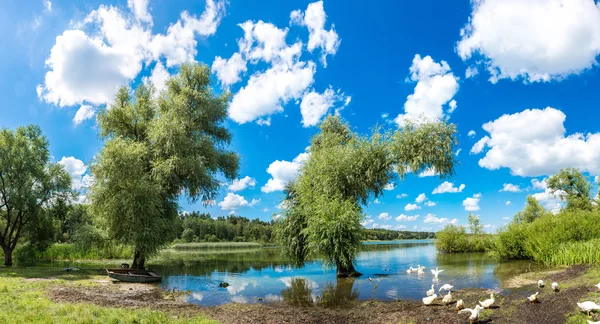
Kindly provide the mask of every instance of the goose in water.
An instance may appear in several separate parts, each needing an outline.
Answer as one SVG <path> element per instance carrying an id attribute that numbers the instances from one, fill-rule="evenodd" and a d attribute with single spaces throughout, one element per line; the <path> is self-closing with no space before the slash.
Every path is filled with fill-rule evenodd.
<path id="1" fill-rule="evenodd" d="M 539 288 L 543 288 L 544 286 L 544 284 L 543 280 L 538 280 L 538 286 Z"/>
<path id="2" fill-rule="evenodd" d="M 434 285 L 432 285 L 430 290 L 429 290 L 425 293 L 427 293 L 427 296 L 431 296 L 435 294 Z"/>
<path id="3" fill-rule="evenodd" d="M 431 271 L 434 276 L 435 277 L 437 278 L 440 273 L 444 271 L 445 270 L 438 270 L 438 268 L 437 266 L 435 270 L 433 269 L 431 269 Z"/>
<path id="4" fill-rule="evenodd" d="M 577 303 L 577 305 L 582 311 L 588 313 L 586 314 L 591 315 L 591 312 L 596 310 L 600 310 L 600 305 L 596 304 L 595 302 L 589 301 L 583 301 L 585 302 Z"/>
<path id="5" fill-rule="evenodd" d="M 445 305 L 447 305 L 451 303 L 452 299 L 451 292 L 449 291 L 447 295 L 443 297 L 442 303 Z"/>
<path id="6" fill-rule="evenodd" d="M 531 304 L 537 303 L 536 302 L 538 301 L 537 297 L 539 293 L 540 292 L 536 292 L 536 293 L 526 298 L 531 302 Z"/>
<path id="7" fill-rule="evenodd" d="M 553 290 L 553 291 L 557 292 L 559 291 L 559 287 L 557 282 L 553 282 L 551 285 L 551 286 Z"/>
<path id="8" fill-rule="evenodd" d="M 457 312 L 458 312 L 464 308 L 464 304 L 462 299 L 457 301 L 456 306 Z"/>
<path id="9" fill-rule="evenodd" d="M 418 267 L 417 272 L 419 275 L 423 275 L 424 273 L 425 266 L 424 268 L 424 266 L 420 267 L 422 266 Z"/>
<path id="10" fill-rule="evenodd" d="M 428 297 L 422 298 L 424 305 L 431 305 L 437 297 L 437 296 L 438 295 L 434 294 Z"/>
<path id="11" fill-rule="evenodd" d="M 495 300 L 493 294 L 490 294 L 490 298 L 483 301 L 479 301 L 479 303 L 482 307 L 483 308 L 488 308 L 488 309 L 494 304 Z"/>
<path id="12" fill-rule="evenodd" d="M 459 314 L 469 313 L 471 314 L 469 318 L 471 324 L 472 322 L 478 321 L 479 315 L 479 311 L 483 308 L 479 305 L 477 305 L 474 309 L 468 308 L 462 309 L 464 310 L 459 311 Z"/>

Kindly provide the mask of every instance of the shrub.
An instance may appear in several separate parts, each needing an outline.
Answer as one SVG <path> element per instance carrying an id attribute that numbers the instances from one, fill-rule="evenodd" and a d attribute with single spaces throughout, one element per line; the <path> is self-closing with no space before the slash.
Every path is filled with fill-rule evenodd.
<path id="1" fill-rule="evenodd" d="M 487 234 L 468 234 L 465 227 L 456 225 L 449 224 L 442 230 L 437 233 L 436 238 L 436 247 L 438 251 L 448 253 L 484 252 L 491 249 L 493 241 L 491 235 Z"/>

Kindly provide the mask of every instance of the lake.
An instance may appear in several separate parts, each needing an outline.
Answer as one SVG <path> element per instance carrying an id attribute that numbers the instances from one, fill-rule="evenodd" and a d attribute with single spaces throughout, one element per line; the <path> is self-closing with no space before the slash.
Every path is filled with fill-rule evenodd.
<path id="1" fill-rule="evenodd" d="M 446 282 L 454 286 L 453 290 L 465 288 L 483 288 L 500 290 L 502 280 L 516 273 L 523 272 L 534 265 L 524 262 L 513 262 L 501 263 L 484 254 L 438 254 L 432 240 L 414 240 L 412 241 L 369 242 L 362 245 L 355 264 L 356 269 L 364 275 L 355 279 L 337 279 L 334 268 L 325 268 L 320 260 L 311 260 L 301 267 L 293 267 L 282 259 L 278 248 L 231 249 L 184 251 L 163 251 L 160 257 L 152 262 L 151 267 L 163 275 L 162 288 L 190 291 L 186 301 L 208 306 L 229 303 L 252 303 L 282 300 L 294 304 L 303 305 L 318 301 L 328 304 L 342 303 L 351 299 L 375 299 L 388 301 L 407 298 L 418 299 L 425 297 L 425 293 L 434 283 L 437 289 Z M 407 274 L 405 270 L 418 265 L 426 266 L 424 276 L 416 273 Z M 439 276 L 439 282 L 434 279 L 430 269 L 437 267 L 444 270 Z M 223 282 L 229 283 L 228 287 L 218 287 Z"/>

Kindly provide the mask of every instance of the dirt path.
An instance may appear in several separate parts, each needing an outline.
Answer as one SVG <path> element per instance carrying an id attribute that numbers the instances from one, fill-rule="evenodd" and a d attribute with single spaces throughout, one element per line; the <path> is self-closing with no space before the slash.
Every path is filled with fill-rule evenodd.
<path id="1" fill-rule="evenodd" d="M 58 302 L 81 303 L 89 303 L 111 307 L 147 307 L 172 312 L 181 316 L 189 316 L 201 313 L 222 323 L 354 323 L 362 324 L 379 323 L 469 323 L 467 314 L 457 314 L 454 304 L 446 306 L 442 306 L 439 299 L 435 305 L 425 306 L 419 301 L 410 300 L 395 302 L 363 301 L 350 302 L 344 306 L 326 308 L 319 306 L 301 307 L 291 306 L 281 302 L 258 304 L 231 304 L 214 307 L 203 307 L 183 302 L 180 294 L 162 291 L 155 286 L 135 284 L 115 284 L 103 282 L 97 287 L 60 286 L 54 287 L 48 291 L 49 298 Z M 565 315 L 574 312 L 578 301 L 597 290 L 592 286 L 572 286 L 564 289 L 557 293 L 552 292 L 549 285 L 552 281 L 567 282 L 586 273 L 586 267 L 573 267 L 564 271 L 547 273 L 540 277 L 549 283 L 547 287 L 540 289 L 528 279 L 522 281 L 528 284 L 505 290 L 496 296 L 495 308 L 482 312 L 482 323 L 566 323 Z M 453 295 L 462 299 L 467 307 L 474 307 L 478 301 L 487 298 L 490 292 L 484 289 L 453 290 Z M 527 302 L 526 297 L 536 291 L 540 291 L 539 303 L 532 305 Z"/>

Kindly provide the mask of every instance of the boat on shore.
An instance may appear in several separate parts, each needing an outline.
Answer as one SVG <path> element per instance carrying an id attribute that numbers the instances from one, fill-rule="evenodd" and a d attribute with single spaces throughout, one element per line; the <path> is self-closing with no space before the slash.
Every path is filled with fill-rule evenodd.
<path id="1" fill-rule="evenodd" d="M 110 278 L 118 280 L 123 282 L 140 283 L 148 283 L 159 282 L 162 280 L 162 276 L 161 276 L 155 272 L 139 269 L 116 268 L 112 269 L 106 269 L 107 274 Z"/>

